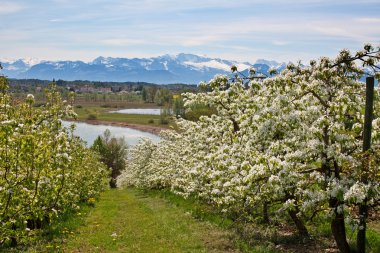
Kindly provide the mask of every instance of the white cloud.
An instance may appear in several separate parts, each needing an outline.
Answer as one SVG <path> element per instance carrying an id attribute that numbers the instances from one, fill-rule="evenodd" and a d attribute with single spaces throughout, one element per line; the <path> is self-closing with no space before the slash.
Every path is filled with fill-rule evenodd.
<path id="1" fill-rule="evenodd" d="M 365 24 L 380 24 L 380 18 L 360 18 L 356 19 L 357 21 L 357 22 Z"/>
<path id="2" fill-rule="evenodd" d="M 369 42 L 373 42 L 377 41 L 377 44 L 380 40 L 380 34 L 376 28 L 368 25 L 367 21 L 363 22 L 363 19 L 359 20 L 357 19 L 348 19 L 346 20 L 334 20 L 334 23 L 328 20 L 320 21 L 313 22 L 312 28 L 317 34 L 326 35 L 330 37 L 341 38 L 346 38 L 357 41 L 362 43 Z"/>
<path id="3" fill-rule="evenodd" d="M 10 2 L 4 2 L 0 4 L 0 14 L 6 14 L 18 12 L 24 9 L 24 5 L 23 7 L 22 5 Z"/>
<path id="4" fill-rule="evenodd" d="M 147 42 L 143 40 L 139 39 L 121 38 L 110 38 L 112 39 L 107 39 L 101 40 L 101 43 L 106 44 L 104 45 L 119 46 L 137 45 L 139 44 L 147 44 Z"/>
<path id="5" fill-rule="evenodd" d="M 49 22 L 62 22 L 65 20 L 63 19 L 50 19 Z"/>
<path id="6" fill-rule="evenodd" d="M 291 44 L 291 42 L 287 41 L 279 40 L 275 40 L 271 42 L 273 43 L 271 44 L 278 46 L 282 46 Z"/>
<path id="7" fill-rule="evenodd" d="M 174 42 L 175 42 L 183 46 L 189 47 L 196 46 L 200 46 L 209 44 L 222 39 L 222 36 L 221 36 L 217 34 L 209 35 L 187 34 L 183 34 L 183 36 L 174 36 Z"/>
<path id="8" fill-rule="evenodd" d="M 353 48 L 366 42 L 380 43 L 380 35 L 379 30 L 380 18 L 374 14 L 368 15 L 356 13 L 355 6 L 367 3 L 369 8 L 380 0 L 348 0 L 331 2 L 331 0 L 243 0 L 239 1 L 223 0 L 207 0 L 195 2 L 191 0 L 53 0 L 51 5 L 46 5 L 44 1 L 12 0 L 2 0 L 6 2 L 0 4 L 0 14 L 18 12 L 8 18 L 7 25 L 2 32 L 3 48 L 0 55 L 20 55 L 22 49 L 25 56 L 33 56 L 41 58 L 62 56 L 77 59 L 88 59 L 99 55 L 120 56 L 132 55 L 137 56 L 149 56 L 177 52 L 195 52 L 233 59 L 249 60 L 257 57 L 264 58 L 284 59 L 289 57 L 306 58 L 310 55 L 319 55 L 329 53 L 341 47 L 349 47 Z M 347 14 L 336 7 L 347 4 Z M 329 9 L 324 13 L 324 8 Z"/>
<path id="9" fill-rule="evenodd" d="M 366 19 L 335 19 L 331 17 L 327 17 L 323 19 L 316 17 L 312 19 L 303 18 L 301 17 L 297 19 L 285 16 L 278 20 L 274 20 L 273 17 L 261 18 L 251 17 L 247 18 L 243 18 L 234 22 L 228 21 L 224 23 L 215 23 L 207 25 L 197 24 L 191 26 L 192 32 L 187 31 L 181 35 L 190 35 L 188 45 L 202 45 L 220 40 L 221 41 L 227 41 L 231 39 L 238 39 L 242 38 L 246 39 L 253 38 L 265 39 L 271 41 L 273 45 L 282 46 L 294 43 L 292 42 L 313 40 L 317 39 L 322 40 L 326 40 L 334 38 L 339 39 L 349 39 L 363 43 L 369 41 L 380 41 L 380 34 L 376 28 L 367 24 L 369 22 L 378 22 L 378 18 Z M 198 36 L 200 34 L 208 34 Z"/>

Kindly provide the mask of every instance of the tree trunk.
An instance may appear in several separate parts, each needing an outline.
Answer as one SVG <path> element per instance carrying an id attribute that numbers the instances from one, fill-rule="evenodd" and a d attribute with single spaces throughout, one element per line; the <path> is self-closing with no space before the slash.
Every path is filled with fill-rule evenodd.
<path id="1" fill-rule="evenodd" d="M 338 213 L 337 209 L 336 209 L 338 205 L 338 200 L 335 198 L 331 198 L 330 201 L 330 207 L 334 209 L 334 217 L 331 222 L 331 229 L 338 248 L 341 253 L 350 253 L 350 247 L 347 241 L 346 236 L 346 232 L 344 219 L 344 215 L 343 211 L 340 213 Z"/>
<path id="2" fill-rule="evenodd" d="M 307 229 L 303 222 L 297 215 L 297 211 L 293 210 L 289 210 L 288 212 L 296 227 L 298 231 L 299 235 L 306 237 L 309 237 L 309 234 Z"/>
<path id="3" fill-rule="evenodd" d="M 372 126 L 373 112 L 374 90 L 374 77 L 366 77 L 366 94 L 365 115 L 363 131 L 363 152 L 368 151 L 371 147 L 371 138 Z M 359 229 L 357 235 L 357 247 L 358 253 L 365 253 L 365 249 L 366 243 L 365 245 L 366 235 L 366 222 L 368 215 L 368 206 L 365 200 L 359 207 Z M 368 159 L 364 158 L 363 164 L 361 180 L 362 183 L 367 184 L 368 182 L 367 173 L 368 167 L 369 169 Z"/>
<path id="4" fill-rule="evenodd" d="M 12 247 L 16 247 L 17 245 L 17 239 L 15 237 L 11 237 L 11 242 L 10 246 Z"/>
<path id="5" fill-rule="evenodd" d="M 16 247 L 17 245 L 17 241 L 16 237 L 13 236 L 9 239 L 11 239 L 11 243 L 10 246 L 12 247 Z M 12 230 L 16 230 L 16 225 L 14 224 L 12 224 Z"/>
<path id="6" fill-rule="evenodd" d="M 366 233 L 366 220 L 368 216 L 368 207 L 366 203 L 364 203 L 359 206 L 359 229 L 357 235 L 357 247 L 358 253 L 365 253 L 365 249 L 366 243 L 365 245 Z"/>
<path id="7" fill-rule="evenodd" d="M 117 188 L 116 179 L 112 177 L 111 178 L 109 182 L 110 188 Z"/>
<path id="8" fill-rule="evenodd" d="M 268 208 L 268 203 L 266 202 L 264 202 L 263 207 L 263 222 L 267 224 L 271 221 L 269 219 Z"/>

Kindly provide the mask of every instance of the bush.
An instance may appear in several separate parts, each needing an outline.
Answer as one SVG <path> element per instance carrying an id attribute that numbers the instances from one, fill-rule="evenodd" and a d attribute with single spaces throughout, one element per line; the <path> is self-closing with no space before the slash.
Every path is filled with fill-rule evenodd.
<path id="1" fill-rule="evenodd" d="M 171 113 L 171 108 L 165 107 L 160 110 L 160 124 L 165 125 L 169 123 L 169 121 L 168 117 L 170 117 Z"/>
<path id="2" fill-rule="evenodd" d="M 97 118 L 98 117 L 94 114 L 90 114 L 87 116 L 87 120 L 96 120 Z"/>
<path id="3" fill-rule="evenodd" d="M 125 168 L 126 164 L 125 160 L 127 156 L 127 145 L 124 138 L 119 138 L 111 137 L 111 132 L 107 129 L 102 136 L 98 136 L 91 148 L 99 153 L 101 157 L 101 160 L 105 165 L 111 169 L 111 176 L 109 184 L 111 188 L 116 188 L 116 178 L 120 175 L 121 171 Z"/>
<path id="4" fill-rule="evenodd" d="M 198 121 L 201 116 L 207 116 L 209 117 L 214 114 L 218 114 L 217 113 L 216 109 L 203 104 L 194 104 L 196 105 L 192 105 L 184 114 L 184 118 L 191 121 Z"/>
<path id="5" fill-rule="evenodd" d="M 169 122 L 170 121 L 166 118 L 160 118 L 160 124 L 165 125 L 167 125 Z"/>
<path id="6" fill-rule="evenodd" d="M 45 103 L 41 102 L 37 102 L 39 103 L 34 103 L 33 106 L 36 107 L 41 107 L 45 106 Z"/>

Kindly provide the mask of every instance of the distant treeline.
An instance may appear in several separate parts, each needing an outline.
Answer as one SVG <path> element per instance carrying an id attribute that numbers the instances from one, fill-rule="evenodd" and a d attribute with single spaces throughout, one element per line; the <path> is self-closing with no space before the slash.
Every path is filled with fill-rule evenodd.
<path id="1" fill-rule="evenodd" d="M 155 87 L 160 88 L 160 87 L 175 91 L 197 91 L 197 85 L 191 85 L 178 83 L 172 84 L 168 84 L 164 85 L 144 82 L 111 82 L 78 80 L 74 81 L 56 80 L 23 79 L 9 79 L 9 84 L 11 88 L 18 88 L 23 90 L 27 90 L 28 88 L 43 87 L 47 87 L 50 83 L 55 82 L 57 86 L 75 88 L 79 87 L 88 86 L 97 88 L 102 87 L 106 88 L 110 88 L 114 91 L 125 90 L 122 88 L 128 87 L 128 90 L 138 91 L 142 91 L 144 87 Z"/>

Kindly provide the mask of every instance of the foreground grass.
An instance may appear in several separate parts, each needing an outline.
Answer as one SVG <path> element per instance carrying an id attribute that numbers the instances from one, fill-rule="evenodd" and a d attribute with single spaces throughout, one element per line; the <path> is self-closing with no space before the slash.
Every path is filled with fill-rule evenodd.
<path id="1" fill-rule="evenodd" d="M 82 204 L 79 211 L 75 211 L 67 213 L 55 220 L 49 225 L 43 226 L 43 230 L 37 231 L 39 230 L 34 231 L 34 235 L 28 238 L 27 242 L 23 241 L 16 247 L 3 246 L 2 248 L 0 245 L 0 252 L 5 252 L 16 253 L 23 252 L 27 253 L 34 252 L 32 253 L 43 252 L 62 252 L 62 247 L 67 241 L 76 236 L 76 232 L 81 226 L 85 225 L 85 218 L 92 209 L 93 211 L 93 207 L 86 204 Z"/>
<path id="2" fill-rule="evenodd" d="M 236 248 L 238 248 L 240 252 L 248 253 L 269 253 L 284 252 L 275 248 L 275 245 L 267 238 L 262 238 L 253 242 L 252 242 L 243 236 L 241 227 L 235 222 L 225 215 L 222 214 L 219 209 L 214 206 L 204 203 L 192 197 L 184 198 L 175 194 L 168 190 L 144 190 L 143 193 L 150 197 L 165 199 L 167 202 L 189 214 L 197 220 L 200 221 L 204 221 L 214 225 L 226 231 L 229 231 L 230 236 Z M 255 224 L 256 229 L 262 230 L 264 228 Z M 211 241 L 219 240 L 216 238 L 209 237 Z M 249 232 L 250 240 L 252 234 Z"/>
<path id="3" fill-rule="evenodd" d="M 66 252 L 234 252 L 231 242 L 226 231 L 217 228 L 207 223 L 197 221 L 189 214 L 182 211 L 184 210 L 172 206 L 162 199 L 158 198 L 150 197 L 138 191 L 130 189 L 124 190 L 111 190 L 104 193 L 96 208 L 91 211 L 85 221 L 85 226 L 81 226 L 76 232 L 76 236 L 69 238 L 63 249 Z"/>
<path id="4" fill-rule="evenodd" d="M 214 207 L 200 202 L 195 199 L 190 198 L 186 199 L 178 196 L 167 190 L 149 190 L 145 192 L 148 196 L 164 198 L 174 205 L 188 212 L 198 220 L 204 220 L 216 225 L 219 227 L 233 231 L 234 243 L 242 252 L 293 252 L 297 253 L 312 252 L 337 252 L 337 250 L 331 232 L 330 223 L 323 219 L 316 223 L 318 226 L 311 226 L 310 223 L 308 227 L 313 239 L 310 240 L 299 235 L 291 222 L 274 225 L 275 224 L 263 224 L 255 222 L 245 222 L 233 221 L 229 218 L 221 214 L 221 212 Z M 380 221 L 373 221 L 368 224 L 367 237 L 367 252 L 372 253 L 376 253 L 380 252 Z M 356 236 L 357 230 L 353 231 L 347 226 L 348 241 L 353 249 L 356 250 Z"/>
<path id="5" fill-rule="evenodd" d="M 211 223 L 198 221 L 182 208 L 174 206 L 166 200 L 156 196 L 148 195 L 140 191 L 132 189 L 108 190 L 102 194 L 100 201 L 93 207 L 83 206 L 79 212 L 71 214 L 56 223 L 51 227 L 47 228 L 33 241 L 26 245 L 21 245 L 16 248 L 0 248 L 0 252 L 117 252 L 237 252 L 227 230 L 219 228 Z"/>
<path id="6" fill-rule="evenodd" d="M 321 227 L 310 228 L 313 234 L 321 239 L 305 241 L 287 227 L 250 223 L 239 224 L 220 214 L 215 208 L 191 198 L 184 199 L 168 191 L 144 191 L 133 189 L 124 189 L 122 190 L 109 190 L 103 193 L 95 208 L 84 205 L 79 212 L 69 214 L 42 231 L 31 243 L 14 248 L 0 248 L 0 252 L 239 252 L 254 252 L 258 253 L 287 252 L 336 252 L 328 227 L 329 223 L 321 223 Z M 368 252 L 380 252 L 380 245 L 379 222 L 369 223 L 368 244 Z M 353 235 L 350 242 L 356 241 Z"/>

